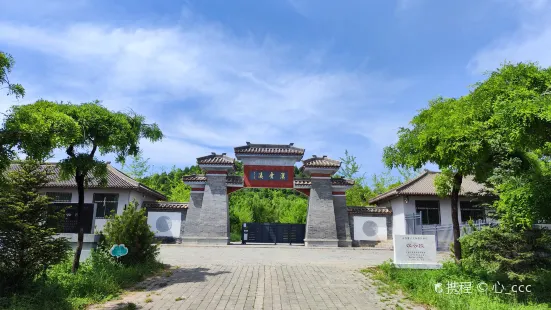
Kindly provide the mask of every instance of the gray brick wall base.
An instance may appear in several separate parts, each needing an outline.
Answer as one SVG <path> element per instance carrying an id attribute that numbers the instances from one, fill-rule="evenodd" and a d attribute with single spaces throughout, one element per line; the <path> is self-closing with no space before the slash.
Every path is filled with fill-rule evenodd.
<path id="1" fill-rule="evenodd" d="M 337 237 L 339 241 L 338 246 L 341 247 L 351 247 L 351 240 L 348 213 L 346 203 L 346 196 L 342 196 L 333 196 L 333 200 L 335 217 L 337 234 Z"/>
<path id="2" fill-rule="evenodd" d="M 305 239 L 305 246 L 310 247 L 338 247 L 339 240 L 335 239 Z"/>
<path id="3" fill-rule="evenodd" d="M 184 244 L 189 244 L 208 245 L 225 245 L 229 244 L 229 238 L 223 237 L 183 237 L 182 240 Z"/>
<path id="4" fill-rule="evenodd" d="M 346 240 L 338 240 L 338 247 L 351 247 L 352 245 L 352 240 L 350 239 Z"/>
<path id="5" fill-rule="evenodd" d="M 332 246 L 337 247 L 338 245 L 337 231 L 335 217 L 335 211 L 333 201 L 331 178 L 312 178 L 311 180 L 312 184 L 310 192 L 306 227 L 305 244 L 307 246 Z"/>
<path id="6" fill-rule="evenodd" d="M 202 244 L 229 244 L 229 216 L 226 177 L 225 173 L 218 175 L 208 175 L 203 193 L 192 193 L 188 209 L 183 237 L 183 243 Z"/>

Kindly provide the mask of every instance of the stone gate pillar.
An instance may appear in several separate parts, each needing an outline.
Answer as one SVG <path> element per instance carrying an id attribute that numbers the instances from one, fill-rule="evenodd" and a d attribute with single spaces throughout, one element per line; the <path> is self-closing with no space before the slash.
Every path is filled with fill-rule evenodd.
<path id="1" fill-rule="evenodd" d="M 182 180 L 192 188 L 184 232 L 183 243 L 214 244 L 229 244 L 229 217 L 227 187 L 227 174 L 235 170 L 235 160 L 223 154 L 219 155 L 214 153 L 211 155 L 198 158 L 197 162 L 202 169 L 206 171 L 205 175 L 197 176 L 187 176 Z"/>
<path id="2" fill-rule="evenodd" d="M 311 177 L 311 185 L 307 217 L 305 243 L 306 246 L 324 246 L 337 247 L 339 244 L 335 207 L 333 198 L 332 181 L 331 177 L 340 167 L 340 162 L 335 160 L 330 159 L 326 156 L 320 157 L 314 156 L 311 158 L 303 161 L 303 165 L 301 170 Z M 340 213 L 338 219 L 341 220 Z"/>
<path id="3" fill-rule="evenodd" d="M 332 190 L 334 209 L 338 242 L 338 247 L 350 247 L 352 243 L 350 231 L 350 225 L 347 206 L 346 201 L 346 190 L 347 190 L 354 185 L 354 180 L 338 179 L 332 179 Z"/>

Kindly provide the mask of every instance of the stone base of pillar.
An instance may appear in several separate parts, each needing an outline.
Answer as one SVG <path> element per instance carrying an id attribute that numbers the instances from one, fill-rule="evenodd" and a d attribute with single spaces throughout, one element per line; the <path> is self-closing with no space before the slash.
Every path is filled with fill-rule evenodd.
<path id="1" fill-rule="evenodd" d="M 346 240 L 339 240 L 338 243 L 338 247 L 351 247 L 352 245 L 352 240 L 350 239 Z"/>
<path id="2" fill-rule="evenodd" d="M 335 239 L 304 239 L 305 246 L 308 247 L 338 247 L 339 240 Z"/>
<path id="3" fill-rule="evenodd" d="M 227 245 L 231 244 L 229 238 L 225 237 L 183 237 L 181 242 L 185 245 L 186 244 L 201 245 Z"/>

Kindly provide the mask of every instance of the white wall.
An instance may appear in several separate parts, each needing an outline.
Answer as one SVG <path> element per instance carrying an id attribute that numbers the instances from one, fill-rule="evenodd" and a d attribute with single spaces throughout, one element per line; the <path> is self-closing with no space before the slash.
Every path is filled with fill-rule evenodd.
<path id="1" fill-rule="evenodd" d="M 442 199 L 435 196 L 408 196 L 408 203 L 404 201 L 405 196 L 401 196 L 391 200 L 390 203 L 393 213 L 393 235 L 398 234 L 398 235 L 406 233 L 406 228 L 405 215 L 416 213 L 415 200 L 435 200 L 440 201 L 440 209 L 441 225 L 452 225 L 451 212 L 451 198 L 446 198 Z M 458 213 L 459 221 L 462 222 L 460 208 L 458 205 Z M 469 201 L 472 199 L 466 198 L 461 198 L 460 196 L 459 201 Z"/>
<path id="2" fill-rule="evenodd" d="M 390 203 L 392 209 L 393 215 L 393 224 L 392 235 L 402 235 L 406 234 L 406 225 L 405 214 L 409 214 L 405 209 L 405 205 L 402 197 L 398 197 L 391 200 Z"/>
<path id="3" fill-rule="evenodd" d="M 143 201 L 155 201 L 156 199 L 151 196 L 145 195 L 134 190 L 122 189 L 85 189 L 84 194 L 84 203 L 93 203 L 93 195 L 96 193 L 109 193 L 107 194 L 115 193 L 119 194 L 117 210 L 117 214 L 122 214 L 126 205 L 127 205 L 135 199 L 139 204 L 140 208 Z M 42 192 L 72 192 L 71 203 L 78 203 L 78 192 L 76 189 L 58 188 L 49 188 L 40 190 Z M 101 231 L 107 220 L 103 219 L 95 219 L 95 232 Z"/>

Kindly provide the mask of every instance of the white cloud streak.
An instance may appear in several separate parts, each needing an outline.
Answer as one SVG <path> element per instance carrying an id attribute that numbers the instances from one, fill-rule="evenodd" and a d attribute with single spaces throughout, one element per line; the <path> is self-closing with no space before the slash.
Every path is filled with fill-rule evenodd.
<path id="1" fill-rule="evenodd" d="M 519 27 L 514 33 L 508 33 L 490 43 L 475 54 L 469 63 L 468 68 L 475 73 L 481 73 L 495 69 L 505 62 L 537 62 L 543 66 L 551 66 L 551 1 L 547 0 L 519 0 L 506 3 L 514 9 L 518 9 Z"/>
<path id="2" fill-rule="evenodd" d="M 375 116 L 372 107 L 383 106 L 408 87 L 407 81 L 389 78 L 379 74 L 368 74 L 343 71 L 308 71 L 301 67 L 300 55 L 289 47 L 267 39 L 260 42 L 251 38 L 238 38 L 230 35 L 217 25 L 197 21 L 190 18 L 177 27 L 116 27 L 93 24 L 74 24 L 56 28 L 46 28 L 26 24 L 0 23 L 0 43 L 37 53 L 42 61 L 56 60 L 47 72 L 36 72 L 32 79 L 44 81 L 48 85 L 25 85 L 29 88 L 50 89 L 39 97 L 77 102 L 100 98 L 111 109 L 133 109 L 159 123 L 164 132 L 173 137 L 155 145 L 144 144 L 144 154 L 155 162 L 176 162 L 180 164 L 191 164 L 198 155 L 208 154 L 208 148 L 229 148 L 246 142 L 283 143 L 294 142 L 303 146 L 327 147 L 336 145 L 344 150 L 345 137 L 351 133 L 357 133 L 357 125 L 366 123 Z M 379 135 L 380 130 L 364 126 L 367 136 Z M 328 139 L 328 134 L 340 138 Z M 305 58 L 312 52 L 306 51 Z"/>

